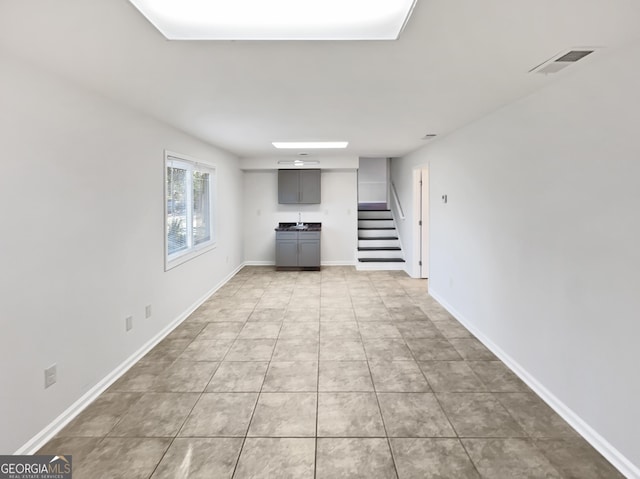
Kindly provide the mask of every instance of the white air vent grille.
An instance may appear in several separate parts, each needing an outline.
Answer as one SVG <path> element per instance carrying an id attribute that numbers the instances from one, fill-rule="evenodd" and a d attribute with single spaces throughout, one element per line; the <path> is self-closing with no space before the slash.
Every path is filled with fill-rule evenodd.
<path id="1" fill-rule="evenodd" d="M 529 72 L 541 73 L 546 74 L 556 73 L 591 54 L 595 51 L 595 49 L 589 48 L 582 48 L 578 49 L 574 49 L 560 53 L 530 70 Z"/>

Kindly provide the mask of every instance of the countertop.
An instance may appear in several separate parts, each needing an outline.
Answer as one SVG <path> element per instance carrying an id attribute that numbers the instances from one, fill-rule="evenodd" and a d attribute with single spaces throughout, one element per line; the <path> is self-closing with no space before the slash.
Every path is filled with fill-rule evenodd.
<path id="1" fill-rule="evenodd" d="M 275 231 L 321 231 L 321 223 L 302 223 L 308 227 L 304 229 L 299 229 L 295 228 L 296 224 L 294 221 L 290 223 L 279 223 L 278 227 L 275 228 Z"/>

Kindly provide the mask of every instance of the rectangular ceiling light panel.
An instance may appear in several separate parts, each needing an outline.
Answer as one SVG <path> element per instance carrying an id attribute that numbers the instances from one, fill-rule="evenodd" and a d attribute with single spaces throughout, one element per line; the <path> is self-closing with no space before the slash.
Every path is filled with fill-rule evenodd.
<path id="1" fill-rule="evenodd" d="M 280 149 L 342 149 L 348 147 L 348 141 L 325 141 L 323 142 L 272 142 L 274 147 Z"/>
<path id="2" fill-rule="evenodd" d="M 173 40 L 394 40 L 398 38 L 412 11 L 416 0 L 129 0 L 166 38 Z"/>

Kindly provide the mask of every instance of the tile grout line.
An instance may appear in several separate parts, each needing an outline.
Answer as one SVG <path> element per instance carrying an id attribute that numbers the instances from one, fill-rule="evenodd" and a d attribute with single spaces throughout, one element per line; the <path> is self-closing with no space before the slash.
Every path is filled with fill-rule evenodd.
<path id="1" fill-rule="evenodd" d="M 146 383 L 150 384 L 149 388 L 143 390 L 133 391 L 128 390 L 109 391 L 120 394 L 133 393 L 140 394 L 140 398 L 136 400 L 118 416 L 113 424 L 107 432 L 101 436 L 94 436 L 96 441 L 92 448 L 87 450 L 91 453 L 102 446 L 106 448 L 105 439 L 148 439 L 153 438 L 166 440 L 167 445 L 160 457 L 154 465 L 150 463 L 149 468 L 154 467 L 150 474 L 158 474 L 161 463 L 166 460 L 171 449 L 176 444 L 176 440 L 180 438 L 180 434 L 199 403 L 207 393 L 207 389 L 211 384 L 219 370 L 228 357 L 233 346 L 240 338 L 241 331 L 249 324 L 249 319 L 252 313 L 258 310 L 258 306 L 262 300 L 268 296 L 270 285 L 276 286 L 276 281 L 274 276 L 269 275 L 261 276 L 253 273 L 250 275 L 244 275 L 243 281 L 236 281 L 231 289 L 225 293 L 233 290 L 233 294 L 229 296 L 222 296 L 221 300 L 227 301 L 227 307 L 231 308 L 228 312 L 233 313 L 230 300 L 236 296 L 234 295 L 239 295 L 238 301 L 243 302 L 242 306 L 248 306 L 251 301 L 255 301 L 253 308 L 250 312 L 248 317 L 242 320 L 240 329 L 231 340 L 221 356 L 221 359 L 217 361 L 217 365 L 211 374 L 202 391 L 182 391 L 177 388 L 172 387 L 165 391 L 157 390 L 154 384 L 159 384 L 162 379 L 161 373 L 152 373 L 151 377 L 152 381 L 147 382 L 144 376 L 139 377 Z M 423 378 L 428 386 L 438 405 L 442 411 L 453 431 L 455 436 L 451 437 L 461 445 L 467 459 L 471 464 L 475 471 L 479 473 L 479 470 L 469 454 L 469 450 L 462 442 L 463 439 L 484 440 L 501 440 L 516 439 L 525 443 L 545 459 L 552 469 L 562 475 L 561 470 L 556 468 L 537 441 L 540 438 L 559 439 L 563 437 L 561 432 L 555 433 L 556 430 L 547 428 L 540 429 L 544 435 L 536 436 L 536 433 L 525 430 L 516 417 L 520 417 L 520 408 L 519 403 L 514 403 L 513 412 L 504 405 L 507 400 L 508 394 L 513 393 L 531 394 L 535 397 L 539 397 L 530 391 L 521 391 L 509 381 L 502 383 L 495 381 L 501 377 L 498 370 L 494 371 L 492 368 L 486 369 L 486 373 L 487 379 L 483 379 L 477 375 L 474 368 L 470 368 L 471 372 L 486 389 L 483 391 L 473 389 L 469 391 L 463 390 L 459 391 L 455 388 L 444 387 L 441 392 L 435 392 L 434 387 L 427 377 L 427 373 L 431 369 L 423 369 L 420 365 L 420 361 L 416 361 L 416 355 L 420 351 L 415 352 L 408 346 L 407 341 L 411 337 L 401 333 L 401 337 L 397 339 L 402 339 L 402 343 L 408 348 L 411 359 L 407 360 L 417 364 Z M 132 431 L 143 435 L 139 436 L 109 436 L 125 419 L 130 410 L 147 394 L 155 394 L 166 393 L 174 395 L 180 395 L 186 393 L 192 393 L 195 401 L 189 412 L 187 413 L 181 425 L 177 426 L 177 432 L 169 436 L 163 436 L 145 435 L 144 431 Z M 462 396 L 467 393 L 472 397 L 474 393 L 477 394 L 487 394 L 486 398 L 491 398 L 502 411 L 506 412 L 505 418 L 510 419 L 522 432 L 522 436 L 515 436 L 509 433 L 510 428 L 504 429 L 506 433 L 499 436 L 488 437 L 484 436 L 469 435 L 461 437 L 451 420 L 450 416 L 444 408 L 439 396 L 443 396 L 443 400 L 446 400 L 446 395 L 450 394 L 454 396 Z M 396 463 L 396 456 L 391 445 L 392 439 L 420 439 L 424 438 L 435 439 L 445 439 L 445 437 L 437 436 L 397 436 L 393 438 L 389 437 L 387 426 L 392 427 L 395 423 L 392 421 L 387 425 L 381 407 L 380 393 L 385 394 L 383 391 L 379 391 L 373 379 L 372 367 L 376 365 L 376 361 L 381 361 L 393 363 L 396 356 L 392 355 L 390 360 L 386 360 L 375 354 L 370 358 L 364 346 L 365 340 L 363 333 L 360 328 L 364 323 L 370 325 L 370 328 L 375 331 L 376 326 L 383 324 L 377 321 L 360 321 L 355 314 L 354 300 L 358 300 L 358 307 L 366 307 L 367 290 L 370 284 L 374 283 L 378 281 L 382 284 L 386 281 L 393 281 L 393 283 L 389 282 L 389 287 L 403 289 L 406 295 L 407 290 L 402 286 L 404 283 L 398 279 L 397 283 L 391 275 L 387 278 L 380 276 L 376 276 L 367 274 L 363 279 L 367 282 L 360 281 L 356 278 L 355 289 L 356 296 L 352 296 L 349 290 L 349 299 L 354 317 L 355 331 L 338 327 L 330 329 L 328 332 L 336 336 L 327 336 L 328 340 L 335 339 L 342 339 L 346 337 L 355 339 L 356 335 L 351 336 L 353 332 L 358 332 L 356 333 L 364 353 L 364 360 L 367 361 L 367 368 L 372 385 L 383 427 L 384 432 L 384 436 L 326 436 L 333 438 L 340 438 L 351 439 L 355 438 L 364 439 L 372 439 L 373 437 L 386 438 L 396 474 L 398 474 L 398 466 L 403 464 L 401 455 L 399 457 L 400 463 Z M 238 439 L 243 438 L 240 445 L 240 441 L 236 441 L 236 447 L 239 447 L 232 474 L 236 474 L 246 442 L 249 437 L 248 432 L 255 417 L 257 409 L 257 405 L 262 395 L 269 392 L 264 390 L 269 369 L 274 361 L 278 340 L 283 339 L 281 335 L 285 326 L 284 317 L 282 317 L 279 327 L 267 365 L 265 372 L 261 379 L 261 383 L 251 413 L 244 436 L 192 436 L 186 439 L 203 438 L 203 439 L 212 438 L 234 438 Z M 316 380 L 316 422 L 314 472 L 314 477 L 318 475 L 317 463 L 319 452 L 318 448 L 319 434 L 319 398 L 320 392 L 319 387 L 321 355 L 321 341 L 323 337 L 323 331 L 321 318 L 323 309 L 322 304 L 322 276 L 320 279 L 320 301 L 317 338 L 318 342 Z M 183 338 L 186 339 L 184 348 L 172 349 L 166 350 L 167 354 L 172 356 L 178 351 L 177 356 L 169 361 L 162 367 L 166 370 L 167 367 L 171 367 L 180 361 L 180 357 L 189 346 L 196 342 L 208 325 L 212 324 L 221 323 L 218 321 L 207 321 L 212 317 L 207 316 L 198 318 L 201 320 L 190 322 L 194 325 L 191 332 L 191 327 L 187 328 L 189 333 Z M 457 346 L 461 346 L 466 350 L 465 357 L 460 356 L 456 363 L 471 365 L 471 363 L 476 363 L 480 364 L 490 361 L 502 364 L 500 360 L 492 359 L 478 358 L 474 359 L 474 350 L 471 344 L 466 344 L 463 340 L 462 344 L 457 344 Z M 318 281 L 298 283 L 302 293 L 301 298 L 304 298 L 304 294 L 308 292 L 310 294 L 314 293 L 314 289 L 318 286 Z M 409 295 L 414 304 L 429 317 L 422 306 L 430 304 L 426 300 L 422 300 L 417 295 L 413 296 Z M 447 336 L 442 335 L 444 339 L 457 351 L 457 349 L 450 340 L 454 339 L 469 339 L 464 337 L 459 338 L 451 336 L 457 334 L 454 329 Z M 380 294 L 381 290 L 377 290 L 377 297 L 381 299 L 385 310 L 390 314 L 393 308 L 388 307 L 384 299 L 386 296 Z M 333 304 L 336 311 L 345 311 L 350 307 L 345 304 L 337 306 L 339 302 L 328 302 Z M 295 291 L 295 287 L 290 290 L 287 306 L 282 309 L 286 312 L 290 306 Z M 400 393 L 410 394 L 411 390 L 401 391 L 406 387 L 413 388 L 411 383 L 404 383 L 405 385 L 400 388 L 391 388 L 389 392 L 393 392 L 393 389 L 401 389 Z M 392 298 L 387 303 L 393 306 L 399 304 L 401 298 L 393 298 L 393 295 L 388 295 Z M 430 322 L 442 334 L 438 324 L 445 325 L 444 320 L 442 322 L 430 320 Z M 152 361 L 164 364 L 161 354 L 155 354 L 158 358 Z M 278 436 L 262 435 L 252 437 L 259 438 L 269 438 L 274 439 Z M 395 320 L 395 315 L 388 321 L 397 327 L 399 322 Z M 407 321 L 411 321 L 411 316 L 399 316 L 403 318 L 400 322 Z M 354 275 L 346 276 L 346 273 L 341 273 L 345 280 L 353 279 Z M 261 297 L 254 295 L 259 288 L 263 290 Z M 220 311 L 214 308 L 209 311 L 215 315 L 218 315 Z M 182 360 L 185 361 L 193 361 L 193 364 L 201 364 L 204 362 L 197 360 Z M 379 340 L 385 341 L 389 341 L 394 338 L 383 337 Z M 232 391 L 235 392 L 251 392 L 255 393 L 256 387 L 254 386 L 252 391 Z M 353 393 L 364 392 L 355 390 L 353 391 L 334 391 L 337 392 L 351 392 Z M 324 324 L 347 324 L 343 321 Z M 199 323 L 203 325 L 196 334 L 193 334 L 198 328 Z M 497 385 L 493 387 L 488 387 L 489 382 Z M 74 434 L 62 438 L 75 438 Z M 348 286 L 350 281 L 345 281 L 344 286 Z M 295 436 L 295 438 L 303 438 L 309 436 Z M 215 296 L 213 295 L 206 300 L 209 301 Z M 434 359 L 430 361 L 436 363 L 440 362 Z M 303 338 L 308 338 L 307 334 L 303 334 Z M 273 336 L 273 331 L 266 335 Z M 301 338 L 297 335 L 290 338 Z M 422 294 L 428 296 L 428 291 Z M 303 327 L 298 330 L 304 332 Z M 370 338 L 367 340 L 373 340 L 377 338 Z M 552 431 L 551 435 L 546 431 Z M 451 411 L 456 412 L 454 407 Z M 487 375 L 489 371 L 493 374 Z M 537 428 L 531 431 L 538 431 Z M 131 378 L 136 380 L 136 376 Z M 327 308 L 332 307 L 328 304 Z M 351 359 L 349 362 L 356 361 Z M 358 388 L 348 388 L 351 389 L 360 389 Z M 468 357 L 470 352 L 472 356 Z M 206 371 L 207 367 L 202 369 Z M 365 320 L 370 318 L 364 317 Z M 380 351 L 384 352 L 385 348 Z M 241 361 L 246 364 L 246 361 Z"/>
<path id="2" fill-rule="evenodd" d="M 365 354 L 365 358 L 371 381 L 374 395 L 385 434 L 385 438 L 393 466 L 396 477 L 397 479 L 399 476 L 398 469 L 391 445 L 389 434 L 381 407 L 376 386 L 371 369 L 370 361 L 365 347 L 364 346 L 364 338 L 360 330 L 360 325 L 356 317 L 356 321 L 358 324 L 358 330 Z M 384 306 L 389 315 L 388 308 Z"/>
<path id="3" fill-rule="evenodd" d="M 478 477 L 482 477 L 482 476 L 475 463 L 472 459 L 466 447 L 462 441 L 460 435 L 454 425 L 442 404 L 433 387 L 429 381 L 426 375 L 420 366 L 411 348 L 409 349 L 420 371 L 430 388 L 432 392 L 433 396 L 456 436 L 455 438 L 463 449 L 470 463 L 478 474 Z M 462 361 L 466 361 L 463 357 Z"/>
<path id="4" fill-rule="evenodd" d="M 319 301 L 320 303 L 318 317 L 318 338 L 317 361 L 316 393 L 316 412 L 315 435 L 314 466 L 313 477 L 316 479 L 317 477 L 318 449 L 318 439 L 319 431 L 318 427 L 319 417 L 319 391 L 320 363 L 320 355 L 322 332 L 321 315 L 322 317 L 322 284 L 320 284 L 320 290 Z"/>
<path id="5" fill-rule="evenodd" d="M 235 342 L 235 338 L 229 346 L 220 360 L 216 369 L 212 374 L 208 381 L 203 390 L 187 415 L 178 430 L 176 434 L 172 439 L 169 445 L 156 465 L 154 469 L 149 477 L 152 477 L 155 472 L 171 447 L 175 441 L 197 405 L 201 399 L 214 376 L 226 356 L 231 349 L 232 346 Z M 197 337 L 197 334 L 192 341 L 189 344 L 193 343 Z M 206 328 L 206 324 L 205 327 L 199 332 L 201 332 Z M 239 334 L 239 332 L 236 336 L 236 340 Z"/>
<path id="6" fill-rule="evenodd" d="M 198 402 L 204 391 L 204 389 L 197 399 L 182 423 L 178 428 L 175 435 L 171 437 L 171 441 L 154 467 L 149 477 L 153 476 L 166 454 L 173 444 L 179 433 Z M 153 391 L 146 391 L 140 392 L 141 396 L 137 401 L 128 408 L 109 431 L 101 439 L 96 445 L 94 449 L 102 443 L 117 426 L 123 419 L 130 409 L 141 401 L 145 394 L 157 392 L 152 390 Z M 205 324 L 198 334 L 194 336 L 181 352 L 167 367 L 170 367 L 175 364 L 181 354 L 194 342 L 197 337 L 206 327 Z M 216 368 L 211 377 L 214 375 L 218 368 Z M 160 378 L 156 377 L 153 382 L 155 382 Z M 110 436 L 114 438 L 118 436 Z M 209 380 L 210 383 L 211 378 Z"/>
<path id="7" fill-rule="evenodd" d="M 258 392 L 252 411 L 251 415 L 247 424 L 247 428 L 244 435 L 234 466 L 231 476 L 233 478 L 235 475 L 239 464 L 240 458 L 244 449 L 248 433 L 258 401 L 260 396 L 260 392 Z M 259 302 L 259 299 L 251 313 L 243 324 L 243 327 L 238 334 L 238 337 L 244 326 L 244 324 L 248 324 L 250 315 L 256 310 L 256 307 Z M 223 358 L 222 362 L 237 340 L 237 337 Z M 262 386 L 266 377 L 266 370 L 264 375 L 263 380 L 260 390 L 262 390 Z M 274 345 L 274 351 L 275 349 L 275 343 Z M 267 370 L 268 372 L 268 365 Z"/>

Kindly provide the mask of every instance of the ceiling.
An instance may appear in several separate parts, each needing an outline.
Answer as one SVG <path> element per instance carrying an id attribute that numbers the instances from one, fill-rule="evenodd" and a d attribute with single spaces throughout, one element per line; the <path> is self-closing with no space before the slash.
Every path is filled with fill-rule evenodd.
<path id="1" fill-rule="evenodd" d="M 78 85 L 125 104 L 244 158 L 284 156 L 270 144 L 277 140 L 349 140 L 349 148 L 335 153 L 363 156 L 401 156 L 425 144 L 421 137 L 430 132 L 443 136 L 592 62 L 602 61 L 613 50 L 640 37 L 640 2 L 633 0 L 419 0 L 406 28 L 397 41 L 252 42 L 168 41 L 126 0 L 0 0 L 0 50 L 64 77 Z M 556 75 L 527 73 L 530 69 L 562 51 L 575 47 L 603 47 L 594 54 Z"/>

